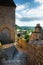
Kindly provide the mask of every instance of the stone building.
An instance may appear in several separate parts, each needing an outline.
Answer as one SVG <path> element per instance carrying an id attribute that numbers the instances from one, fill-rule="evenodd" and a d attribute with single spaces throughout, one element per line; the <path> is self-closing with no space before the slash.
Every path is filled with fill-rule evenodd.
<path id="1" fill-rule="evenodd" d="M 14 0 L 0 0 L 0 42 L 4 43 L 8 43 L 16 41 L 15 40 L 15 25 L 14 27 L 15 23 L 15 10 L 16 6 L 14 2 L 12 1 Z"/>
<path id="2" fill-rule="evenodd" d="M 43 40 L 43 31 L 40 25 L 41 24 L 37 24 L 35 28 L 35 29 L 34 33 L 33 31 L 30 37 L 30 41 L 33 40 Z"/>

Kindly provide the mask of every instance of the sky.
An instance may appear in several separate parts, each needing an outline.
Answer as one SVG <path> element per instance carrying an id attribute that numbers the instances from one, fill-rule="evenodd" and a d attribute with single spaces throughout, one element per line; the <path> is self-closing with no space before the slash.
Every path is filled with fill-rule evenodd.
<path id="1" fill-rule="evenodd" d="M 40 24 L 43 28 L 43 0 L 14 0 L 15 3 L 17 7 L 16 8 L 16 24 L 19 26 L 36 26 L 36 24 L 37 24 L 41 23 Z"/>

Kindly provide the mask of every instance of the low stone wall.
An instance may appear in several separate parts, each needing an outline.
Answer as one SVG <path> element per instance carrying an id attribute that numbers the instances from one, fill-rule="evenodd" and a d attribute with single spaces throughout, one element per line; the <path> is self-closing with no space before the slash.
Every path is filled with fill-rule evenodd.
<path id="1" fill-rule="evenodd" d="M 38 42 L 40 41 L 30 41 L 32 42 L 28 44 L 28 52 L 27 50 L 28 58 L 28 64 L 31 65 L 43 65 L 43 42 L 42 41 Z"/>

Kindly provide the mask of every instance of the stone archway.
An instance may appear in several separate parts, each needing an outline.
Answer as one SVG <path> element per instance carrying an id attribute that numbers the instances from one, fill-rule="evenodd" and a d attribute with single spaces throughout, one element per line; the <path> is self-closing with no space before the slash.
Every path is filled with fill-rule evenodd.
<path id="1" fill-rule="evenodd" d="M 10 42 L 11 34 L 10 36 L 10 31 L 6 28 L 4 29 L 0 32 L 0 41 L 3 43 L 9 43 Z"/>
<path id="2" fill-rule="evenodd" d="M 14 29 L 10 26 L 6 24 L 7 25 L 2 25 L 0 29 L 0 42 L 5 43 L 11 43 L 15 41 L 15 34 Z"/>

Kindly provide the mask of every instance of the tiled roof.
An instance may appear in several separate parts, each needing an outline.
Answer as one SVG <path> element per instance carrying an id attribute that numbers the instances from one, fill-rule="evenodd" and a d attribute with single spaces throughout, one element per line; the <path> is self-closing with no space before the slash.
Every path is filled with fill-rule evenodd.
<path id="1" fill-rule="evenodd" d="M 13 0 L 0 0 L 0 6 L 12 6 L 16 7 L 16 6 Z"/>

